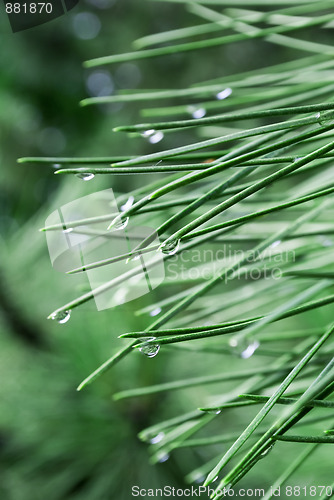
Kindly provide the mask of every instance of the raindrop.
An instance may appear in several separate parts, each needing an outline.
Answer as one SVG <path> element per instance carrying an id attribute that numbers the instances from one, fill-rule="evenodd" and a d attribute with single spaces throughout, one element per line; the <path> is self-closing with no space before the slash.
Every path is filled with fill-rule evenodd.
<path id="1" fill-rule="evenodd" d="M 162 441 L 165 436 L 164 432 L 160 432 L 155 436 L 153 437 L 148 441 L 152 444 L 156 444 Z"/>
<path id="2" fill-rule="evenodd" d="M 116 223 L 113 227 L 114 230 L 122 230 L 126 228 L 128 224 L 129 220 L 129 217 L 128 217 L 124 219 L 121 219 L 118 221 Z"/>
<path id="3" fill-rule="evenodd" d="M 226 98 L 232 94 L 232 90 L 231 88 L 227 88 L 221 91 L 216 94 L 216 99 L 221 100 L 225 99 Z"/>
<path id="4" fill-rule="evenodd" d="M 152 341 L 156 339 L 155 337 L 142 337 L 140 340 L 143 342 L 137 347 L 140 352 L 150 358 L 155 357 L 158 353 L 160 349 L 160 344 L 150 343 L 147 342 L 152 340 Z"/>
<path id="5" fill-rule="evenodd" d="M 166 452 L 162 451 L 157 454 L 157 456 L 158 462 L 161 463 L 165 462 L 169 459 L 170 455 Z"/>
<path id="6" fill-rule="evenodd" d="M 155 133 L 155 130 L 154 129 L 151 129 L 144 131 L 141 135 L 146 138 L 149 137 Z"/>
<path id="7" fill-rule="evenodd" d="M 204 483 L 202 482 L 205 480 L 205 476 L 199 473 L 195 476 L 193 481 L 198 484 Z"/>
<path id="8" fill-rule="evenodd" d="M 192 115 L 192 116 L 194 119 L 198 119 L 202 118 L 206 115 L 206 111 L 203 107 L 199 108 L 190 107 L 190 109 L 189 110 Z"/>
<path id="9" fill-rule="evenodd" d="M 138 252 L 139 253 L 135 253 L 128 258 L 126 260 L 126 264 L 127 264 L 134 261 L 139 260 L 141 258 L 142 254 Z"/>
<path id="10" fill-rule="evenodd" d="M 154 309 L 150 312 L 150 316 L 152 317 L 156 316 L 161 313 L 162 309 L 159 307 L 158 307 Z"/>
<path id="11" fill-rule="evenodd" d="M 84 181 L 88 181 L 93 179 L 96 176 L 92 173 L 79 173 L 75 175 L 80 179 Z"/>
<path id="12" fill-rule="evenodd" d="M 254 341 L 248 345 L 241 353 L 241 357 L 244 359 L 247 359 L 251 357 L 259 346 L 260 345 L 258 341 Z"/>
<path id="13" fill-rule="evenodd" d="M 161 141 L 164 137 L 164 136 L 163 132 L 159 131 L 158 131 L 152 135 L 149 139 L 149 141 L 151 144 L 155 144 Z"/>
<path id="14" fill-rule="evenodd" d="M 272 445 L 267 448 L 260 454 L 260 458 L 264 458 L 265 457 L 270 453 L 273 448 L 275 443 L 272 444 Z"/>
<path id="15" fill-rule="evenodd" d="M 316 114 L 316 117 L 321 125 L 324 126 L 334 125 L 334 111 L 323 111 L 321 112 Z"/>
<path id="16" fill-rule="evenodd" d="M 155 129 L 149 129 L 142 133 L 142 136 L 148 139 L 148 140 L 151 144 L 155 144 L 159 142 L 163 139 L 164 135 L 163 132 L 154 130 Z"/>
<path id="17" fill-rule="evenodd" d="M 67 311 L 62 311 L 56 312 L 52 314 L 51 319 L 56 321 L 60 324 L 64 324 L 65 323 L 70 319 L 71 311 L 72 310 L 65 310 Z"/>
<path id="18" fill-rule="evenodd" d="M 230 345 L 233 349 L 234 352 L 240 357 L 244 359 L 247 359 L 251 357 L 259 346 L 260 346 L 260 344 L 257 340 L 246 338 L 234 338 L 230 340 Z"/>
<path id="19" fill-rule="evenodd" d="M 167 255 L 173 255 L 178 251 L 180 244 L 180 240 L 166 240 L 159 248 L 160 251 L 161 249 L 161 252 Z"/>
<path id="20" fill-rule="evenodd" d="M 134 202 L 134 197 L 131 195 L 126 202 L 126 203 L 121 206 L 121 211 L 123 212 L 131 208 Z"/>

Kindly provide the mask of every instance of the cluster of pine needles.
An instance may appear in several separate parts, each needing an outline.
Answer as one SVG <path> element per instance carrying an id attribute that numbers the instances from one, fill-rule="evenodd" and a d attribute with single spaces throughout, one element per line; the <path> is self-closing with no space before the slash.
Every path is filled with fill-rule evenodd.
<path id="1" fill-rule="evenodd" d="M 231 44 L 266 44 L 270 47 L 286 47 L 289 60 L 273 65 L 267 60 L 255 69 L 206 81 L 196 82 L 187 88 L 156 90 L 127 90 L 108 96 L 86 98 L 82 106 L 137 102 L 142 105 L 142 123 L 118 126 L 114 132 L 146 137 L 156 150 L 143 156 L 55 158 L 20 158 L 21 162 L 57 164 L 57 175 L 106 176 L 135 175 L 142 185 L 132 192 L 119 195 L 117 204 L 122 207 L 131 195 L 131 200 L 119 214 L 106 219 L 106 229 L 153 226 L 160 240 L 159 250 L 164 261 L 178 258 L 182 253 L 230 247 L 237 257 L 210 262 L 212 273 L 201 278 L 204 262 L 193 262 L 188 275 L 184 273 L 170 285 L 167 277 L 152 296 L 156 300 L 136 313 L 156 316 L 146 330 L 120 335 L 130 342 L 83 381 L 79 388 L 83 388 L 138 348 L 150 356 L 159 351 L 182 352 L 185 360 L 195 352 L 211 359 L 212 365 L 219 367 L 219 373 L 126 390 L 113 395 L 117 400 L 233 381 L 233 389 L 219 394 L 208 403 L 143 430 L 139 438 L 151 442 L 152 462 L 159 462 L 179 448 L 227 444 L 227 449 L 188 474 L 189 482 L 203 478 L 203 484 L 215 486 L 214 500 L 221 498 L 223 488 L 233 488 L 278 441 L 300 443 L 295 459 L 275 482 L 275 487 L 283 485 L 306 460 L 310 461 L 318 448 L 334 442 L 333 430 L 334 352 L 332 312 L 334 300 L 333 278 L 334 154 L 334 82 L 334 48 L 325 42 L 334 25 L 333 3 L 329 1 L 281 0 L 273 5 L 261 0 L 199 0 L 183 4 L 199 21 L 193 25 L 148 36 L 134 42 L 134 51 L 90 60 L 84 64 L 88 68 L 163 57 L 194 51 L 202 58 L 215 47 L 222 51 Z M 240 432 L 192 437 L 229 410 L 246 411 L 249 406 L 260 408 Z M 134 257 L 140 250 L 156 262 L 157 246 L 148 238 L 137 249 L 102 262 L 94 262 L 92 267 L 109 266 Z M 256 360 L 256 367 L 227 371 L 219 358 L 235 355 Z M 61 318 L 85 302 L 93 299 L 96 291 L 92 290 L 55 310 L 49 317 Z M 73 231 L 79 231 L 83 221 L 72 221 Z M 113 280 L 104 284 L 104 290 L 116 286 Z M 256 269 L 257 279 L 246 279 Z M 97 221 L 93 217 L 85 221 L 86 226 Z M 162 148 L 165 141 L 177 147 Z M 327 488 L 320 498 L 330 498 Z M 194 280 L 189 273 L 198 270 Z"/>

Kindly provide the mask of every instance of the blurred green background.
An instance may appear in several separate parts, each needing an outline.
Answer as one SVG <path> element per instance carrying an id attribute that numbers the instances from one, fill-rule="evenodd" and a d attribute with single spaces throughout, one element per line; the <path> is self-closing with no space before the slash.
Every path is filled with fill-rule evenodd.
<path id="1" fill-rule="evenodd" d="M 146 444 L 139 441 L 136 435 L 140 430 L 159 421 L 196 408 L 207 394 L 207 388 L 117 402 L 112 402 L 112 394 L 119 390 L 200 374 L 209 374 L 242 362 L 222 355 L 220 366 L 212 367 L 204 355 L 194 354 L 186 358 L 167 349 L 156 358 L 149 359 L 135 353 L 80 394 L 75 391 L 77 385 L 93 370 L 125 344 L 116 337 L 123 332 L 144 329 L 150 322 L 150 315 L 135 316 L 135 311 L 153 301 L 155 295 L 141 298 L 112 310 L 97 312 L 92 303 L 75 311 L 68 323 L 61 325 L 45 319 L 50 312 L 76 296 L 87 283 L 81 278 L 66 276 L 51 268 L 44 234 L 39 232 L 48 214 L 62 204 L 100 189 L 113 188 L 115 192 L 126 193 L 143 182 L 132 176 L 97 178 L 87 184 L 75 177 L 54 177 L 52 165 L 19 165 L 15 159 L 25 156 L 98 156 L 148 153 L 159 148 L 142 139 L 113 134 L 112 127 L 138 120 L 139 107 L 135 104 L 80 108 L 78 102 L 88 96 L 108 94 L 122 88 L 181 88 L 198 81 L 257 67 L 269 53 L 273 63 L 284 61 L 287 49 L 276 49 L 260 43 L 228 48 L 144 61 L 139 64 L 125 63 L 108 68 L 88 70 L 82 68 L 83 60 L 113 53 L 130 51 L 132 40 L 144 35 L 189 25 L 194 19 L 181 5 L 125 0 L 82 0 L 69 14 L 42 26 L 13 35 L 9 33 L 7 18 L 2 16 L 0 26 L 5 43 L 0 52 L 0 257 L 0 366 L 1 374 L 0 397 L 0 498 L 6 500 L 99 500 L 131 498 L 130 487 L 136 484 L 144 488 L 185 485 L 184 475 L 224 451 L 222 445 L 190 450 L 177 450 L 165 463 L 150 465 Z M 268 487 L 277 475 L 271 476 L 269 471 L 282 469 L 279 454 L 272 456 L 246 483 L 246 487 Z M 214 423 L 216 433 L 227 427 L 230 433 L 246 424 L 254 413 L 250 411 L 243 417 L 230 412 L 225 419 Z M 317 481 L 325 484 L 331 469 L 327 455 L 319 454 Z M 300 484 L 314 472 L 307 463 L 294 484 Z M 293 446 L 286 444 L 283 450 L 287 457 L 294 456 Z M 164 146 L 177 145 L 177 138 L 167 136 Z M 225 384 L 208 389 L 213 394 L 225 389 Z M 312 315 L 311 323 L 317 324 L 317 315 Z M 256 362 L 249 360 L 248 367 L 256 367 Z M 214 63 L 219 53 L 221 64 Z"/>

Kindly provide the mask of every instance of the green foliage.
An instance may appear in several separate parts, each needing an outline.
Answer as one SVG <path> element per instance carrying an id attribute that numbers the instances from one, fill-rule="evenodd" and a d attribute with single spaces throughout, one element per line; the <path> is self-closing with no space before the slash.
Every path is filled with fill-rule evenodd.
<path id="1" fill-rule="evenodd" d="M 220 489 L 240 484 L 277 487 L 292 479 L 304 483 L 309 470 L 315 471 L 311 484 L 331 483 L 331 456 L 325 444 L 333 443 L 331 425 L 334 383 L 333 354 L 333 164 L 333 52 L 329 34 L 334 22 L 330 1 L 280 1 L 281 8 L 269 9 L 266 1 L 204 1 L 184 3 L 189 12 L 189 26 L 136 40 L 135 51 L 88 60 L 86 68 L 185 53 L 184 60 L 194 51 L 200 79 L 202 59 L 211 59 L 214 80 L 192 82 L 185 88 L 120 91 L 110 96 L 83 99 L 82 105 L 138 102 L 148 106 L 140 111 L 145 123 L 116 126 L 115 133 L 130 132 L 129 148 L 142 134 L 153 142 L 147 154 L 65 157 L 21 157 L 20 163 L 59 164 L 58 177 L 87 173 L 113 180 L 117 174 L 127 174 L 135 188 L 118 196 L 119 207 L 132 194 L 135 202 L 116 217 L 104 215 L 111 231 L 129 218 L 128 227 L 154 226 L 161 240 L 159 248 L 147 239 L 132 252 L 92 264 L 95 268 L 131 258 L 139 251 L 152 255 L 152 267 L 156 250 L 161 252 L 166 265 L 194 252 L 202 257 L 179 269 L 176 281 L 169 273 L 163 283 L 147 297 L 134 301 L 137 317 L 130 332 L 117 332 L 122 339 L 133 339 L 84 379 L 79 390 L 96 381 L 86 392 L 97 390 L 113 378 L 108 369 L 139 358 L 138 349 L 162 346 L 156 360 L 142 359 L 141 363 L 154 363 L 154 384 L 146 380 L 140 388 L 123 388 L 122 380 L 112 384 L 114 401 L 140 397 L 159 408 L 152 420 L 138 435 L 145 441 L 161 436 L 150 444 L 151 463 L 157 463 L 169 455 L 179 463 L 185 451 L 199 459 L 200 465 L 192 457 L 189 469 L 180 467 L 188 483 L 202 478 L 208 486 L 220 475 L 212 499 L 221 498 Z M 233 74 L 226 74 L 223 63 L 228 49 L 239 58 L 242 50 L 253 55 L 247 72 L 233 67 Z M 50 318 L 83 305 L 95 298 L 92 290 L 69 300 L 50 314 Z M 276 453 L 287 458 L 271 471 L 263 465 Z M 144 315 L 162 310 L 150 325 Z M 154 394 L 166 393 L 166 410 Z M 93 405 L 89 409 L 94 420 L 102 411 Z M 73 231 L 80 233 L 80 221 L 72 221 Z M 275 53 L 274 63 L 260 55 Z M 103 285 L 106 290 L 116 285 L 115 279 Z M 77 279 L 84 267 L 71 270 Z M 218 249 L 225 249 L 224 259 L 217 258 Z M 207 263 L 205 251 L 216 257 Z M 193 23 L 193 14 L 201 19 L 201 24 Z M 63 228 L 43 227 L 44 232 Z M 97 219 L 93 217 L 84 222 L 94 224 Z"/>

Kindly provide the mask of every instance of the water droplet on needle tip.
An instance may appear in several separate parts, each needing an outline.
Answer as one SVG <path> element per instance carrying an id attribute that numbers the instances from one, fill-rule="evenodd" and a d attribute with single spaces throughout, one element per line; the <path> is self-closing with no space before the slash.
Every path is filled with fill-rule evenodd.
<path id="1" fill-rule="evenodd" d="M 56 312 L 51 315 L 51 319 L 56 321 L 60 324 L 64 324 L 65 323 L 70 319 L 71 311 L 72 310 L 65 310 L 67 311 L 62 311 Z"/>
<path id="2" fill-rule="evenodd" d="M 79 173 L 75 175 L 80 179 L 84 181 L 88 181 L 93 179 L 95 176 L 95 174 L 93 173 Z"/>

